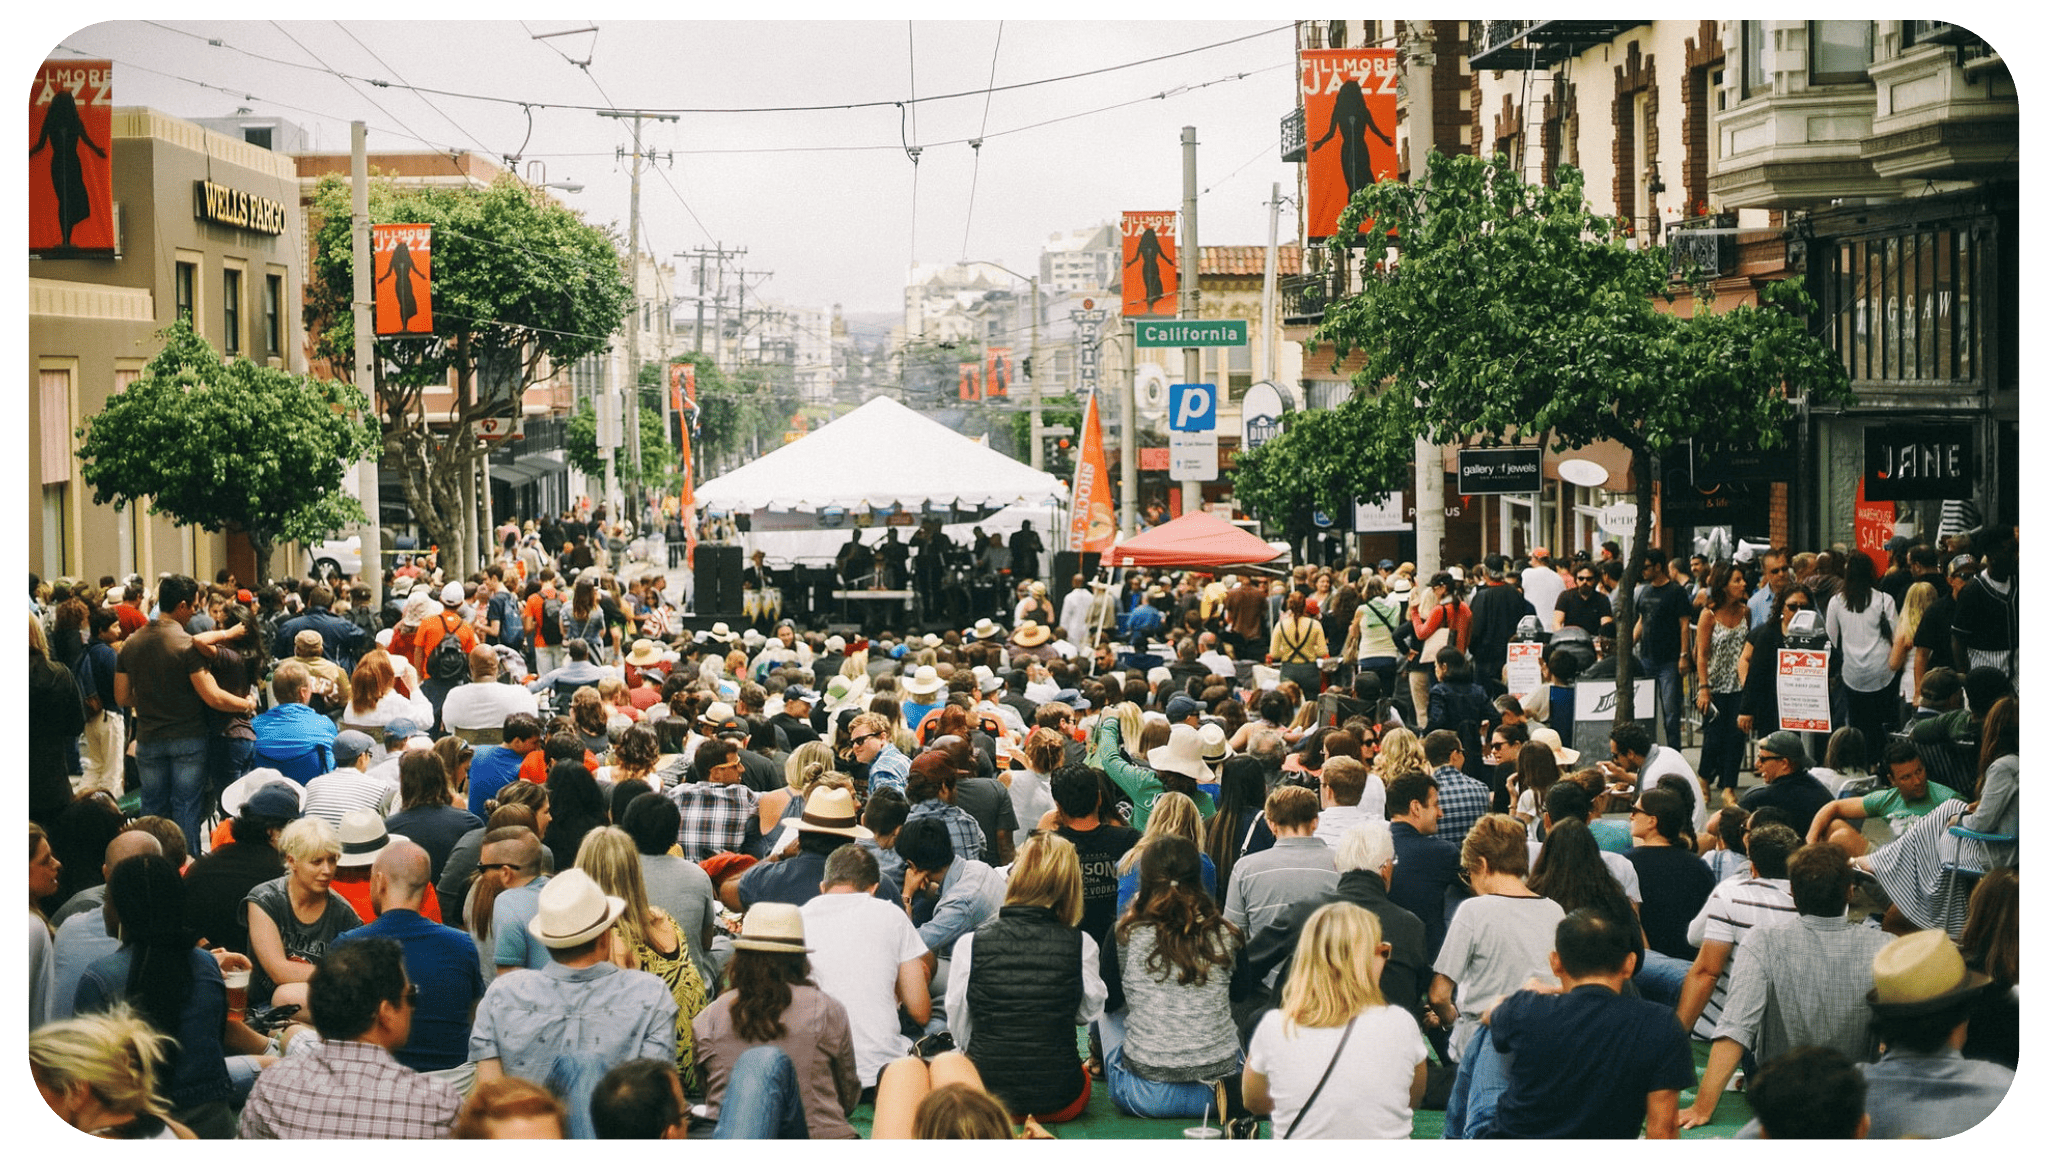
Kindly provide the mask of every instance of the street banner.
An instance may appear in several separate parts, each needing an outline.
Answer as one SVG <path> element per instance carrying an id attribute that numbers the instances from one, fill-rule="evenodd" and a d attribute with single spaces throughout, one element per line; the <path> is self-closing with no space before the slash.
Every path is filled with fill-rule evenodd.
<path id="1" fill-rule="evenodd" d="M 1832 731 L 1828 683 L 1828 651 L 1822 650 L 1780 648 L 1778 652 L 1777 697 L 1781 730 L 1820 732 L 1826 734 Z"/>
<path id="2" fill-rule="evenodd" d="M 373 280 L 375 333 L 380 336 L 407 335 L 428 335 L 433 332 L 432 299 L 431 224 L 377 224 L 372 226 Z"/>
<path id="3" fill-rule="evenodd" d="M 1098 394 L 1089 394 L 1070 493 L 1071 505 L 1066 547 L 1071 552 L 1098 553 L 1108 549 L 1115 537 L 1116 524 L 1098 406 Z"/>
<path id="4" fill-rule="evenodd" d="M 1540 665 L 1543 643 L 1531 642 L 1508 642 L 1505 675 L 1505 681 L 1510 693 L 1517 699 L 1523 698 L 1542 683 Z"/>
<path id="5" fill-rule="evenodd" d="M 958 387 L 958 399 L 963 402 L 974 401 L 982 398 L 980 386 L 980 365 L 976 363 L 959 363 L 957 367 L 959 376 Z"/>
<path id="6" fill-rule="evenodd" d="M 1175 314 L 1178 310 L 1179 278 L 1177 232 L 1177 213 L 1173 211 L 1124 211 L 1121 220 L 1122 244 L 1122 313 L 1125 317 Z"/>
<path id="7" fill-rule="evenodd" d="M 986 399 L 1007 398 L 1008 388 L 1013 376 L 1012 349 L 1008 347 L 989 347 L 985 353 L 983 383 Z"/>
<path id="8" fill-rule="evenodd" d="M 113 216 L 111 151 L 112 62 L 108 60 L 45 60 L 31 83 L 29 137 L 29 252 L 56 257 L 113 253 L 116 245 Z"/>
<path id="9" fill-rule="evenodd" d="M 1300 79 L 1308 146 L 1307 175 L 1307 235 L 1312 241 L 1336 235 L 1339 216 L 1356 192 L 1373 182 L 1398 175 L 1399 161 L 1393 138 L 1396 122 L 1396 88 L 1399 76 L 1395 50 L 1388 48 L 1305 49 L 1300 55 Z"/>
<path id="10" fill-rule="evenodd" d="M 1574 723 L 1611 723 L 1616 719 L 1617 683 L 1613 680 L 1581 680 L 1576 683 L 1574 706 Z M 1634 712 L 1637 722 L 1651 723 L 1656 720 L 1656 684 L 1653 678 L 1635 678 Z M 1575 730 L 1574 739 L 1598 739 L 1604 732 L 1580 733 Z"/>
<path id="11" fill-rule="evenodd" d="M 1883 546 L 1897 534 L 1897 506 L 1893 501 L 1870 499 L 1865 490 L 1871 479 L 1867 476 L 1858 479 L 1854 502 L 1854 531 L 1856 547 L 1870 555 L 1880 576 L 1889 568 L 1890 554 Z"/>

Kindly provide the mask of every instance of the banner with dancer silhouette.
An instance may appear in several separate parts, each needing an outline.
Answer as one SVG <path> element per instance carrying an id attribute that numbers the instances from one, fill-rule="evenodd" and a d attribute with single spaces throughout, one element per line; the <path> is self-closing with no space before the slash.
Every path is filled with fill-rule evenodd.
<path id="1" fill-rule="evenodd" d="M 374 318 L 375 331 L 378 336 L 428 335 L 433 333 L 432 297 L 431 224 L 377 224 L 372 227 Z"/>
<path id="2" fill-rule="evenodd" d="M 1124 211 L 1122 215 L 1122 315 L 1126 317 L 1172 315 L 1178 312 L 1179 271 L 1178 266 L 1177 213 L 1173 211 L 1153 212 Z"/>
<path id="3" fill-rule="evenodd" d="M 116 246 L 113 212 L 111 152 L 112 62 L 107 60 L 45 60 L 38 70 L 31 85 L 29 173 L 29 248 L 31 253 L 55 257 L 112 253 Z"/>
<path id="4" fill-rule="evenodd" d="M 991 399 L 1006 398 L 1012 378 L 1013 367 L 1011 347 L 993 347 L 986 348 L 982 383 L 985 397 Z"/>
<path id="5" fill-rule="evenodd" d="M 1394 139 L 1399 72 L 1394 49 L 1309 49 L 1300 52 L 1301 83 L 1308 148 L 1307 173 L 1307 235 L 1312 241 L 1336 235 L 1338 218 L 1355 192 L 1376 181 L 1398 175 L 1399 159 Z"/>
<path id="6" fill-rule="evenodd" d="M 958 399 L 963 402 L 979 401 L 983 398 L 980 380 L 981 366 L 977 363 L 963 363 L 957 363 L 959 377 L 958 386 Z"/>

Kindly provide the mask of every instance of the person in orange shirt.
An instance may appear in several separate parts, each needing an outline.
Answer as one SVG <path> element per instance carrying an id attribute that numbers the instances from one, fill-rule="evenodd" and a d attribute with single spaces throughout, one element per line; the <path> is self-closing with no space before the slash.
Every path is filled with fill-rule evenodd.
<path id="1" fill-rule="evenodd" d="M 534 783 L 545 784 L 549 768 L 559 759 L 577 759 L 594 775 L 599 766 L 595 755 L 583 747 L 573 731 L 563 730 L 549 736 L 543 746 L 526 755 L 519 768 L 519 778 Z"/>
<path id="2" fill-rule="evenodd" d="M 476 648 L 478 641 L 475 631 L 457 612 L 465 597 L 462 583 L 451 581 L 444 586 L 440 594 L 441 610 L 432 614 L 420 609 L 417 623 L 409 629 L 406 624 L 416 609 L 409 600 L 407 616 L 393 632 L 389 650 L 395 654 L 403 654 L 412 664 L 421 677 L 421 690 L 433 706 L 435 722 L 439 721 L 442 702 L 448 690 L 467 680 L 466 669 L 463 676 L 448 680 L 433 678 L 430 665 L 434 651 L 444 637 L 454 633 L 465 657 Z"/>

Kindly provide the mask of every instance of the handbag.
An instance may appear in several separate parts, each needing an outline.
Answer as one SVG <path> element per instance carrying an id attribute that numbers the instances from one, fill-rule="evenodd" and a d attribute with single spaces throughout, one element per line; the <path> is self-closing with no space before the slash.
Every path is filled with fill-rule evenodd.
<path id="1" fill-rule="evenodd" d="M 1290 1139 L 1302 1119 L 1322 1092 L 1343 1052 L 1357 1020 L 1357 1014 L 1348 1022 L 1329 1063 L 1317 1084 L 1289 1124 L 1281 1139 Z"/>

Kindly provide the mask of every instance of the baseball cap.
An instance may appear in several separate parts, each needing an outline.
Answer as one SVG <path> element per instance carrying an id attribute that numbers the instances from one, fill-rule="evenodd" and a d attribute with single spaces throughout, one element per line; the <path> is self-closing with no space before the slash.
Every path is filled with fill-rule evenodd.
<path id="1" fill-rule="evenodd" d="M 368 735 L 358 730 L 342 730 L 336 736 L 332 746 L 337 768 L 350 766 L 362 755 L 373 750 L 376 742 Z"/>

